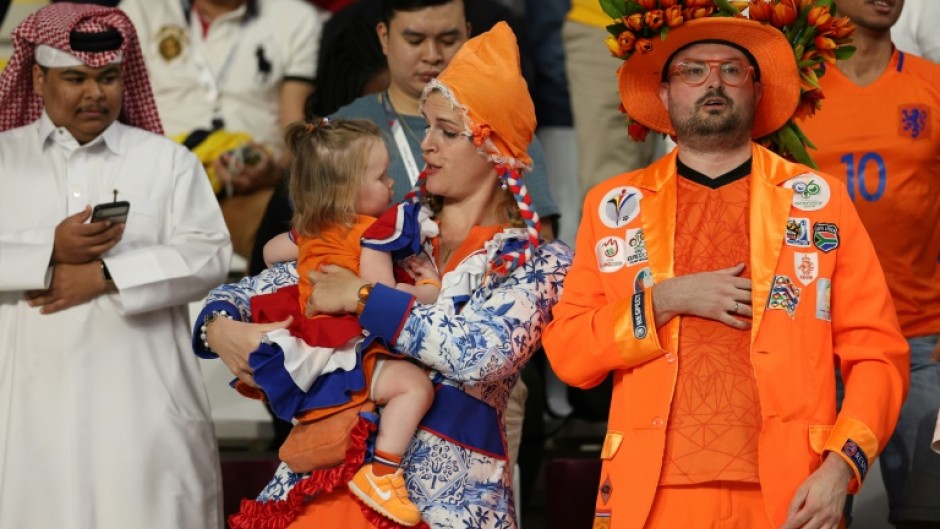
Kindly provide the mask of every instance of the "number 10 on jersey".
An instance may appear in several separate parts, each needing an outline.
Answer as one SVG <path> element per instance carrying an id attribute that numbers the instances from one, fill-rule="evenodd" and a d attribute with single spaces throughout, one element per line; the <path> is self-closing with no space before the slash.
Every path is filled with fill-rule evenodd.
<path id="1" fill-rule="evenodd" d="M 846 179 L 848 192 L 852 200 L 856 200 L 856 190 L 861 197 L 867 201 L 876 201 L 880 199 L 885 191 L 887 174 L 885 162 L 881 155 L 876 152 L 867 152 L 858 157 L 853 153 L 849 153 L 842 156 L 841 160 L 846 166 Z M 870 190 L 873 169 L 877 169 L 877 186 L 873 194 Z"/>

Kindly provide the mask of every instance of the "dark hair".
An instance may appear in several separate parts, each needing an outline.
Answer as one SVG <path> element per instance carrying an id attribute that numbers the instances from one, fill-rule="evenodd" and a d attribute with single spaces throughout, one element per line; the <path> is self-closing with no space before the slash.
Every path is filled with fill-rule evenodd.
<path id="1" fill-rule="evenodd" d="M 305 116 L 329 116 L 364 94 L 365 87 L 372 78 L 387 69 L 387 61 L 377 37 L 375 27 L 379 21 L 378 0 L 360 0 L 335 13 L 323 26 L 319 55 L 315 90 L 308 98 L 305 105 Z"/>
<path id="2" fill-rule="evenodd" d="M 728 41 L 717 39 L 707 39 L 689 43 L 672 53 L 665 62 L 662 72 L 662 82 L 667 82 L 674 57 L 682 51 L 692 46 L 700 44 L 719 44 L 729 46 L 738 50 L 745 56 L 754 70 L 753 82 L 760 82 L 760 67 L 756 59 L 751 52 L 742 46 Z"/>
<path id="3" fill-rule="evenodd" d="M 473 0 L 381 0 L 381 21 L 387 25 L 394 16 L 395 12 L 402 11 L 417 11 L 422 9 L 451 3 L 457 1 L 462 2 L 465 19 L 469 20 L 469 8 L 468 3 Z"/>

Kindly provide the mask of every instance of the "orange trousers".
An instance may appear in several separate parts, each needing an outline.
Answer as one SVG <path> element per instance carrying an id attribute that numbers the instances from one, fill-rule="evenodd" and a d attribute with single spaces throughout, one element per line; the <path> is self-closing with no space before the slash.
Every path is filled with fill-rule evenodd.
<path id="1" fill-rule="evenodd" d="M 716 482 L 686 486 L 660 486 L 656 492 L 650 514 L 644 527 L 648 529 L 775 529 L 767 513 L 760 484 L 728 481 Z"/>

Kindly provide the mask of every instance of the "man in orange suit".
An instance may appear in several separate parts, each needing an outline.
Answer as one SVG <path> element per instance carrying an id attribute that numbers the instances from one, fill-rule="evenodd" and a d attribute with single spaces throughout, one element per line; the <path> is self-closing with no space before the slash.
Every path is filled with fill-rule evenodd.
<path id="1" fill-rule="evenodd" d="M 892 433 L 907 387 L 908 352 L 877 257 L 843 186 L 829 176 L 789 162 L 753 142 L 781 128 L 793 116 L 800 94 L 800 80 L 792 49 L 780 30 L 747 19 L 706 18 L 688 21 L 627 60 L 619 74 L 621 100 L 630 117 L 645 126 L 677 137 L 678 150 L 646 168 L 614 177 L 594 188 L 585 200 L 573 266 L 543 342 L 556 374 L 569 384 L 588 388 L 614 372 L 614 386 L 594 526 L 617 529 L 671 528 L 819 529 L 840 527 L 845 494 L 858 491 L 871 464 Z M 841 413 L 835 411 L 832 366 L 836 361 L 846 375 L 846 395 Z"/>

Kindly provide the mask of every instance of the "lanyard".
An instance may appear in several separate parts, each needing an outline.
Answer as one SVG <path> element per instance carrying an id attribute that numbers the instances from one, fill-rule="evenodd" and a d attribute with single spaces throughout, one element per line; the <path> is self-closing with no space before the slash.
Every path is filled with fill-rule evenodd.
<path id="1" fill-rule="evenodd" d="M 202 36 L 201 23 L 198 18 L 190 20 L 189 26 L 193 64 L 197 71 L 199 82 L 205 93 L 212 110 L 212 130 L 224 128 L 224 120 L 222 116 L 221 101 L 221 94 L 235 57 L 239 44 L 242 39 L 242 34 L 245 24 L 244 20 L 240 23 L 238 32 L 235 37 L 218 72 L 214 74 L 209 63 L 201 49 Z M 189 0 L 181 0 L 185 15 L 189 18 L 191 4 Z"/>
<path id="2" fill-rule="evenodd" d="M 401 158 L 405 166 L 412 187 L 416 184 L 420 171 L 416 160 L 406 136 L 403 127 L 403 120 L 396 110 L 392 107 L 387 91 L 380 97 L 390 128 Z"/>

